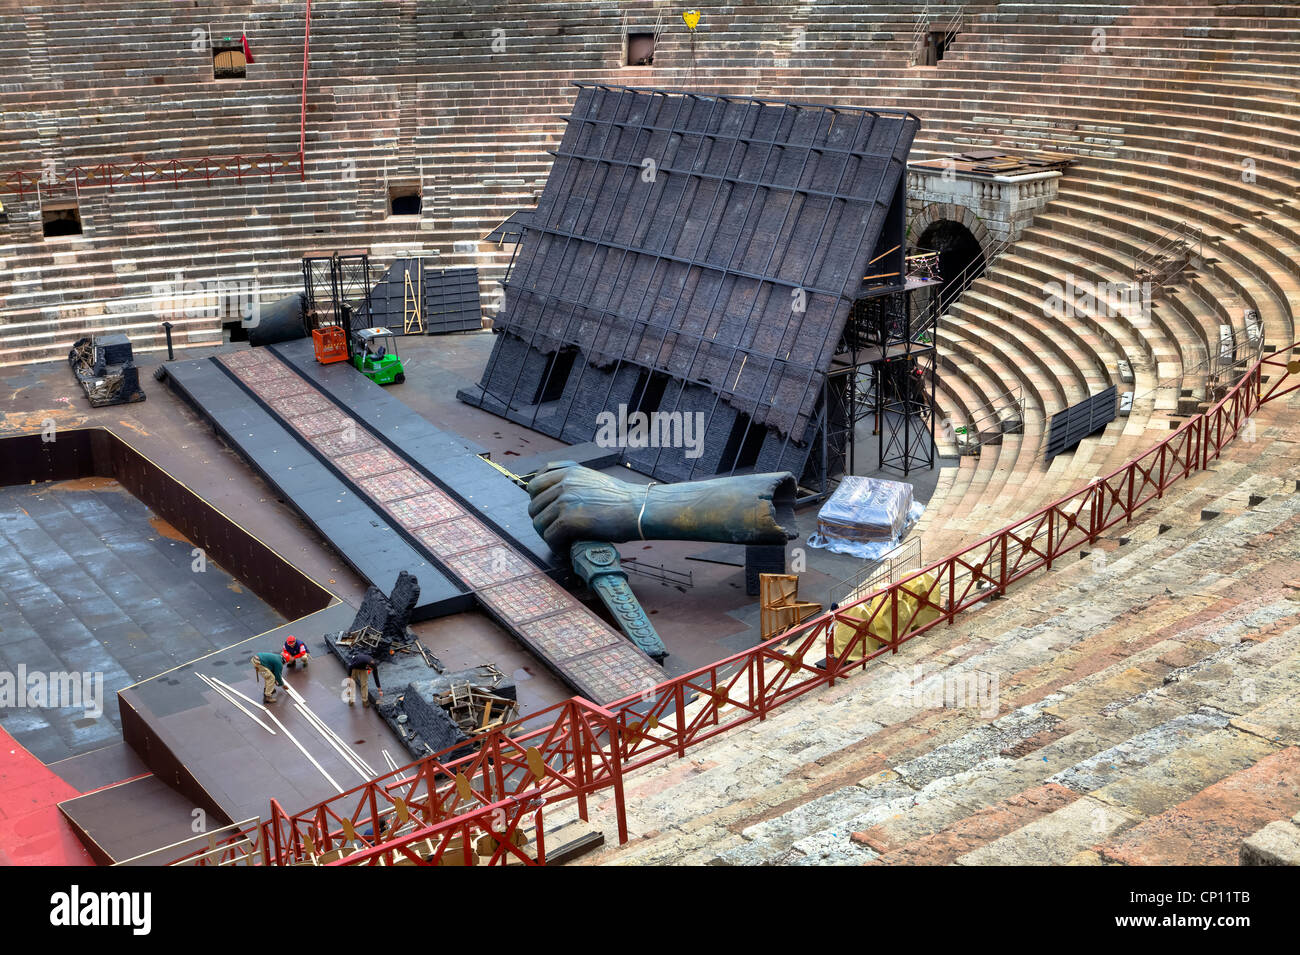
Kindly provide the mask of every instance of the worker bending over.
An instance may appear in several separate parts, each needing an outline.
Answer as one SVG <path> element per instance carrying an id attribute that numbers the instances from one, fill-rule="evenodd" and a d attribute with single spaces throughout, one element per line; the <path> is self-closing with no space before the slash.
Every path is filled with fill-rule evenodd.
<path id="1" fill-rule="evenodd" d="M 269 703 L 277 700 L 276 687 L 285 686 L 282 677 L 283 660 L 279 654 L 267 652 L 252 655 L 251 660 L 254 666 L 257 676 L 261 677 L 264 683 L 264 702 Z"/>
<path id="2" fill-rule="evenodd" d="M 306 644 L 291 634 L 286 640 L 281 652 L 282 661 L 286 667 L 292 667 L 296 665 L 306 667 L 310 659 L 309 651 Z"/>
<path id="3" fill-rule="evenodd" d="M 350 677 L 358 688 L 364 707 L 369 707 L 368 692 L 368 675 L 373 672 L 377 690 L 382 698 L 382 688 L 379 678 L 375 659 L 369 654 L 363 650 L 358 650 L 352 654 L 349 665 Z M 349 700 L 349 705 L 354 705 L 354 700 Z"/>

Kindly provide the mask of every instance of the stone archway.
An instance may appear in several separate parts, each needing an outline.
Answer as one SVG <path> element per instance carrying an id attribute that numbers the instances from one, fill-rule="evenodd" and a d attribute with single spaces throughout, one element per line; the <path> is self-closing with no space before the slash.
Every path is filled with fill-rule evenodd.
<path id="1" fill-rule="evenodd" d="M 932 203 L 923 207 L 911 220 L 908 227 L 907 238 L 909 244 L 913 246 L 931 225 L 946 220 L 959 223 L 969 230 L 979 244 L 982 251 L 986 253 L 995 240 L 981 219 L 965 206 L 957 203 Z"/>
<path id="2" fill-rule="evenodd" d="M 936 292 L 940 309 L 946 309 L 973 280 L 983 273 L 987 263 L 987 254 L 992 238 L 984 224 L 968 208 L 953 204 L 931 204 L 914 218 L 908 232 L 909 248 L 938 253 L 939 271 L 945 282 Z"/>

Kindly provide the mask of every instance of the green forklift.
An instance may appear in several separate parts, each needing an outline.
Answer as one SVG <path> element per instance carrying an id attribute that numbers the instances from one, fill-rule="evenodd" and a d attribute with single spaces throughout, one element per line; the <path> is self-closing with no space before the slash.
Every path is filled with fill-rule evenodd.
<path id="1" fill-rule="evenodd" d="M 405 379 L 404 369 L 396 348 L 394 332 L 384 327 L 372 327 L 354 331 L 354 347 L 352 361 L 356 368 L 377 384 L 403 383 Z"/>

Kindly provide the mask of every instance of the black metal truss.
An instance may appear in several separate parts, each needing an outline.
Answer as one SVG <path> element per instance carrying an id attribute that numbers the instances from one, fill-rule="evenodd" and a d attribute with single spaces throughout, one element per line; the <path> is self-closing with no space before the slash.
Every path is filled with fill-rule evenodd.
<path id="1" fill-rule="evenodd" d="M 345 328 L 349 357 L 352 353 L 352 334 L 357 319 L 364 319 L 373 313 L 369 272 L 368 254 L 364 252 L 335 252 L 327 255 L 305 256 L 302 260 L 304 282 L 305 310 L 308 326 L 314 328 L 337 324 Z"/>
<path id="2" fill-rule="evenodd" d="M 935 466 L 934 413 L 938 368 L 933 318 L 917 329 L 912 326 L 911 292 L 904 291 L 856 302 L 836 359 L 837 366 L 828 379 L 826 402 L 828 408 L 826 470 L 809 481 L 824 493 L 836 473 L 853 473 L 856 465 L 856 425 L 870 419 L 873 433 L 878 437 L 876 468 L 899 471 L 905 476 L 916 469 Z"/>

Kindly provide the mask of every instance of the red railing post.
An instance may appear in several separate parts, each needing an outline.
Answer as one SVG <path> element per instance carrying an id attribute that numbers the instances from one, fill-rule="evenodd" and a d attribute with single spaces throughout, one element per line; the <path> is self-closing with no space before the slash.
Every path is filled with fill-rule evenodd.
<path id="1" fill-rule="evenodd" d="M 376 794 L 377 786 L 373 781 L 367 784 L 366 791 L 367 799 L 371 813 L 371 832 L 375 844 L 378 844 L 380 840 L 380 816 Z"/>
<path id="2" fill-rule="evenodd" d="M 1090 509 L 1089 542 L 1095 544 L 1098 538 L 1102 519 L 1100 506 L 1102 489 L 1105 481 L 1094 482 L 1091 494 Z"/>
<path id="3" fill-rule="evenodd" d="M 898 628 L 898 593 L 900 588 L 900 584 L 893 584 L 890 589 L 891 615 L 890 643 L 892 648 L 891 653 L 896 654 L 898 650 L 899 633 Z M 864 636 L 862 651 L 866 656 L 865 640 Z"/>
<path id="4" fill-rule="evenodd" d="M 1213 425 L 1214 432 L 1211 458 L 1215 459 L 1219 458 L 1219 450 L 1223 442 L 1224 420 L 1227 414 L 1227 407 L 1225 402 L 1220 402 L 1206 423 L 1207 426 Z M 1209 459 L 1207 459 L 1207 468 L 1208 470 Z"/>
<path id="5" fill-rule="evenodd" d="M 679 680 L 674 683 L 673 698 L 674 708 L 677 716 L 676 721 L 677 729 L 676 733 L 677 739 L 676 749 L 679 758 L 684 758 L 686 751 L 686 739 L 687 727 L 685 713 L 684 684 Z"/>
<path id="6" fill-rule="evenodd" d="M 948 613 L 947 622 L 949 626 L 953 625 L 956 616 L 955 603 L 955 588 L 956 566 L 955 558 L 947 560 L 948 596 Z"/>
<path id="7" fill-rule="evenodd" d="M 621 733 L 617 718 L 611 714 L 607 723 L 611 741 L 610 750 L 610 759 L 617 825 L 620 845 L 626 844 L 628 840 L 628 830 L 624 794 L 621 749 Z"/>
<path id="8" fill-rule="evenodd" d="M 466 866 L 471 865 L 473 850 L 471 846 L 472 838 L 472 829 L 473 823 L 477 817 L 472 817 L 466 819 L 459 827 L 461 842 L 462 859 Z"/>
<path id="9" fill-rule="evenodd" d="M 585 740 L 581 739 L 580 723 L 578 719 L 576 699 L 571 699 L 564 711 L 568 714 L 569 736 L 574 752 L 574 783 L 577 793 L 579 816 L 583 821 L 588 821 L 586 789 L 589 777 L 588 766 L 589 755 Z"/>
<path id="10" fill-rule="evenodd" d="M 489 785 L 487 794 L 489 803 L 505 796 L 505 777 L 502 756 L 502 733 L 498 730 L 493 730 L 490 735 L 492 759 L 494 778 Z"/>
<path id="11" fill-rule="evenodd" d="M 536 844 L 537 860 L 537 864 L 542 866 L 546 865 L 545 858 L 544 815 L 543 806 L 539 806 L 534 815 L 534 823 Z"/>
<path id="12" fill-rule="evenodd" d="M 1211 419 L 1214 428 L 1213 451 L 1212 457 L 1217 460 L 1221 456 L 1220 451 L 1224 442 L 1224 424 L 1228 414 L 1226 402 L 1220 402 L 1218 407 Z"/>
<path id="13" fill-rule="evenodd" d="M 834 687 L 837 665 L 834 647 L 834 625 L 828 627 L 824 642 L 825 656 L 824 671 L 826 675 L 827 686 Z M 849 641 L 849 648 L 855 647 L 859 631 L 854 626 L 854 635 Z"/>
<path id="14" fill-rule="evenodd" d="M 444 785 L 440 796 L 438 785 L 438 773 L 433 760 L 426 760 L 421 772 L 423 778 L 428 801 L 427 813 L 431 824 L 454 816 L 458 798 L 458 788 L 453 781 Z"/>
<path id="15" fill-rule="evenodd" d="M 1126 523 L 1131 523 L 1134 509 L 1135 488 L 1137 467 L 1135 462 L 1130 462 L 1127 468 L 1127 472 L 1128 485 L 1126 496 Z"/>
<path id="16" fill-rule="evenodd" d="M 1201 470 L 1208 469 L 1210 457 L 1209 452 L 1209 440 L 1208 415 L 1204 414 L 1195 421 L 1194 428 L 1198 435 L 1197 457 Z"/>
<path id="17" fill-rule="evenodd" d="M 305 18 L 302 79 L 301 99 L 299 160 L 301 180 L 305 180 L 305 125 L 306 103 L 309 56 L 309 49 L 311 18 L 311 0 L 307 0 Z"/>
<path id="18" fill-rule="evenodd" d="M 284 847 L 281 840 L 279 818 L 284 813 L 277 800 L 272 797 L 271 802 L 270 823 L 273 830 L 275 850 L 276 864 L 281 866 L 285 865 L 284 854 Z"/>
<path id="19" fill-rule="evenodd" d="M 1009 531 L 1004 529 L 1000 534 L 999 546 L 1000 554 L 999 585 L 998 583 L 999 594 L 1005 597 L 1007 582 L 1007 550 Z"/>

